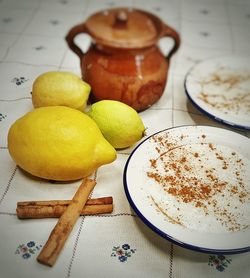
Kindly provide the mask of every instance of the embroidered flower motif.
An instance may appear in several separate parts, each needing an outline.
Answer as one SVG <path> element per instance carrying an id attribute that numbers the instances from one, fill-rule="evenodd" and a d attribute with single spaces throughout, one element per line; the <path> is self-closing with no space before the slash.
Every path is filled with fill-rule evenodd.
<path id="1" fill-rule="evenodd" d="M 45 47 L 40 45 L 41 46 L 34 47 L 35 50 L 40 51 L 41 50 L 45 50 L 46 48 Z"/>
<path id="2" fill-rule="evenodd" d="M 5 17 L 7 18 L 3 18 L 2 21 L 4 23 L 9 23 L 13 21 L 14 20 L 10 17 Z"/>
<path id="3" fill-rule="evenodd" d="M 20 244 L 17 249 L 16 248 L 15 254 L 19 254 L 23 259 L 28 259 L 30 258 L 32 254 L 34 254 L 39 250 L 41 249 L 42 245 L 39 245 L 34 242 L 35 241 L 30 241 L 26 244 Z"/>
<path id="4" fill-rule="evenodd" d="M 153 8 L 154 11 L 159 12 L 163 9 L 162 8 L 158 6 L 157 6 Z"/>
<path id="5" fill-rule="evenodd" d="M 200 13 L 202 13 L 203 15 L 207 15 L 211 12 L 210 11 L 206 9 L 202 9 L 201 11 L 200 9 Z"/>
<path id="6" fill-rule="evenodd" d="M 130 256 L 135 253 L 136 249 L 131 249 L 129 244 L 124 244 L 121 246 L 114 246 L 112 249 L 113 252 L 111 254 L 112 257 L 117 257 L 120 262 L 126 262 L 128 258 L 128 257 L 132 257 Z"/>
<path id="7" fill-rule="evenodd" d="M 20 85 L 25 82 L 29 80 L 24 77 L 18 77 L 20 78 L 16 77 L 14 78 L 13 78 L 11 82 L 12 82 L 19 86 Z"/>
<path id="8" fill-rule="evenodd" d="M 57 19 L 53 20 L 50 20 L 50 23 L 53 25 L 58 25 L 60 23 L 59 20 L 55 20 Z"/>
<path id="9" fill-rule="evenodd" d="M 8 116 L 2 114 L 1 112 L 0 114 L 0 122 Z"/>
<path id="10" fill-rule="evenodd" d="M 123 244 L 122 247 L 125 251 L 126 250 L 130 249 L 130 246 L 127 244 Z"/>
<path id="11" fill-rule="evenodd" d="M 124 262 L 128 259 L 127 258 L 126 256 L 120 256 L 117 258 L 121 261 L 119 262 Z"/>
<path id="12" fill-rule="evenodd" d="M 25 259 L 27 259 L 31 257 L 32 256 L 28 253 L 25 253 L 21 256 Z"/>
<path id="13" fill-rule="evenodd" d="M 31 241 L 27 243 L 27 246 L 31 248 L 31 247 L 35 246 L 35 242 L 33 241 Z"/>
<path id="14" fill-rule="evenodd" d="M 29 249 L 25 246 L 23 246 L 22 248 L 21 246 L 21 251 L 22 253 L 26 253 L 28 250 Z"/>
<path id="15" fill-rule="evenodd" d="M 113 2 L 107 2 L 107 5 L 111 7 L 115 5 L 115 3 Z"/>
<path id="16" fill-rule="evenodd" d="M 223 255 L 210 255 L 209 258 L 208 265 L 213 266 L 218 270 L 218 271 L 223 272 L 228 265 L 230 264 L 232 260 L 229 258 L 227 258 Z"/>
<path id="17" fill-rule="evenodd" d="M 66 5 L 64 4 L 68 4 L 68 1 L 66 0 L 61 0 L 59 1 L 60 3 Z"/>
<path id="18" fill-rule="evenodd" d="M 203 32 L 200 32 L 200 35 L 204 37 L 209 37 L 211 35 L 207 32 L 205 31 L 201 31 Z"/>

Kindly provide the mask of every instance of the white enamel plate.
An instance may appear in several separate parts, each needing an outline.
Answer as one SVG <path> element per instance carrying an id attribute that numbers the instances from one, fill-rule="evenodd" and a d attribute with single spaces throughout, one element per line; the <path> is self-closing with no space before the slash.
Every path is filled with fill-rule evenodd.
<path id="1" fill-rule="evenodd" d="M 250 56 L 246 57 L 240 56 L 229 56 L 210 59 L 197 64 L 189 71 L 185 79 L 185 90 L 188 97 L 195 106 L 204 113 L 215 120 L 234 127 L 250 130 Z"/>
<path id="2" fill-rule="evenodd" d="M 225 254 L 246 252 L 250 251 L 250 139 L 237 133 L 223 129 L 204 126 L 183 126 L 161 131 L 145 139 L 132 153 L 128 159 L 124 171 L 124 185 L 126 194 L 131 206 L 144 223 L 161 236 L 177 244 L 190 249 L 210 253 L 221 253 Z"/>

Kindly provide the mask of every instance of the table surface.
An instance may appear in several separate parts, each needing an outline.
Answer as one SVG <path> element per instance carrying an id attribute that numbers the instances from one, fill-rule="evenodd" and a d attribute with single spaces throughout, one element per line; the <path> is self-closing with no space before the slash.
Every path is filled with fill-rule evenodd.
<path id="1" fill-rule="evenodd" d="M 195 252 L 178 246 L 160 237 L 146 226 L 131 208 L 125 195 L 122 178 L 124 166 L 130 154 L 135 146 L 118 152 L 117 160 L 111 164 L 102 167 L 93 175 L 98 181 L 91 197 L 113 196 L 115 206 L 112 214 L 100 216 L 87 216 L 79 218 L 56 263 L 52 268 L 39 264 L 35 259 L 56 223 L 56 219 L 30 220 L 18 220 L 15 213 L 16 202 L 21 200 L 70 199 L 81 182 L 61 183 L 55 184 L 26 175 L 17 167 L 9 155 L 7 145 L 7 137 L 8 129 L 14 121 L 32 109 L 31 94 L 32 83 L 39 74 L 50 70 L 71 71 L 81 76 L 78 57 L 68 47 L 64 38 L 70 28 L 83 21 L 95 11 L 124 5 L 124 1 L 70 0 L 0 0 L 0 82 L 1 86 L 0 97 L 0 232 L 0 278 L 19 277 L 130 277 L 250 277 L 250 253 L 231 255 L 220 255 Z M 171 61 L 168 83 L 163 96 L 156 104 L 140 114 L 147 129 L 147 136 L 164 129 L 182 125 L 206 125 L 229 129 L 249 137 L 249 132 L 232 129 L 208 118 L 196 109 L 188 100 L 184 91 L 184 79 L 187 72 L 194 64 L 205 59 L 222 55 L 241 54 L 250 56 L 250 0 L 228 0 L 200 1 L 196 0 L 158 1 L 128 0 L 125 5 L 147 10 L 157 15 L 180 33 L 182 40 L 181 48 Z M 86 51 L 91 39 L 85 35 L 79 35 L 76 40 Z M 166 38 L 158 42 L 163 52 L 168 50 L 169 42 Z"/>

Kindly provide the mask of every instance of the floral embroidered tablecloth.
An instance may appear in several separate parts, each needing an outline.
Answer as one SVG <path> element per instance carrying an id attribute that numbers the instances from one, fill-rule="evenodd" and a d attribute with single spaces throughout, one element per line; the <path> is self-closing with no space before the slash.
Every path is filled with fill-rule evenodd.
<path id="1" fill-rule="evenodd" d="M 50 268 L 38 263 L 36 257 L 45 243 L 50 232 L 56 223 L 56 219 L 30 220 L 21 221 L 17 219 L 15 210 L 17 201 L 25 200 L 68 199 L 72 197 L 79 185 L 79 181 L 70 183 L 53 183 L 26 175 L 18 168 L 9 156 L 7 145 L 7 135 L 10 125 L 18 118 L 32 109 L 31 95 L 32 83 L 39 74 L 50 70 L 70 71 L 80 75 L 80 68 L 78 58 L 68 48 L 64 38 L 68 30 L 73 26 L 83 21 L 95 11 L 124 5 L 123 1 L 103 0 L 0 0 L 0 150 L 0 278 L 35 277 L 71 277 L 239 277 L 250 277 L 250 253 L 231 255 L 204 254 L 179 247 L 160 237 L 146 226 L 132 210 L 125 196 L 122 177 L 124 166 L 134 147 L 118 152 L 118 158 L 114 163 L 102 167 L 94 174 L 97 182 L 91 197 L 113 196 L 115 206 L 112 214 L 80 217 L 77 222 L 55 266 Z M 218 0 L 214 1 L 182 0 L 164 0 L 160 1 L 128 0 L 126 6 L 141 8 L 156 14 L 180 33 L 182 40 L 181 48 L 172 60 L 167 87 L 161 99 L 146 111 L 140 113 L 149 135 L 166 128 L 189 124 L 198 124 L 215 126 L 230 129 L 208 118 L 202 114 L 188 101 L 184 91 L 184 78 L 189 68 L 199 61 L 219 55 L 236 54 L 250 55 L 250 0 Z M 91 39 L 85 35 L 81 35 L 76 40 L 86 50 Z M 169 41 L 164 39 L 159 42 L 163 52 L 167 52 Z M 249 137 L 249 132 L 234 130 L 240 133 Z"/>

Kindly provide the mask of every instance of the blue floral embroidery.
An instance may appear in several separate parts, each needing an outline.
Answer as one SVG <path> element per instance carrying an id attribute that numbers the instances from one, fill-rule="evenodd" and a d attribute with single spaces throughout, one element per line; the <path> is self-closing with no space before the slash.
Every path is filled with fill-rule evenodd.
<path id="1" fill-rule="evenodd" d="M 131 255 L 135 253 L 136 249 L 132 249 L 129 244 L 124 244 L 121 246 L 114 246 L 112 249 L 113 252 L 111 254 L 112 257 L 117 257 L 120 262 L 126 262 L 129 257 L 131 257 Z"/>
<path id="2" fill-rule="evenodd" d="M 115 5 L 115 3 L 113 2 L 107 2 L 106 4 L 111 7 Z"/>
<path id="3" fill-rule="evenodd" d="M 24 259 L 28 259 L 30 258 L 32 254 L 34 254 L 39 250 L 41 249 L 42 245 L 37 244 L 33 241 L 30 241 L 26 244 L 20 244 L 14 253 L 19 255 Z"/>
<path id="4" fill-rule="evenodd" d="M 205 31 L 201 31 L 203 32 L 200 32 L 200 35 L 204 37 L 209 37 L 211 35 L 207 32 Z"/>
<path id="5" fill-rule="evenodd" d="M 40 45 L 41 46 L 34 47 L 35 50 L 40 51 L 41 50 L 45 50 L 46 48 L 45 47 Z"/>
<path id="6" fill-rule="evenodd" d="M 13 78 L 11 82 L 12 82 L 19 86 L 20 85 L 25 82 L 29 80 L 24 77 L 18 77 L 20 78 L 16 77 L 14 78 Z"/>
<path id="7" fill-rule="evenodd" d="M 57 19 L 53 20 L 50 20 L 50 23 L 53 25 L 58 25 L 60 23 L 59 20 L 55 20 Z"/>
<path id="8" fill-rule="evenodd" d="M 126 256 L 120 256 L 117 258 L 121 261 L 119 262 L 124 262 L 128 259 L 127 258 Z"/>
<path id="9" fill-rule="evenodd" d="M 130 246 L 127 244 L 123 244 L 122 247 L 125 251 L 126 250 L 130 249 Z"/>
<path id="10" fill-rule="evenodd" d="M 227 258 L 223 255 L 210 255 L 209 258 L 208 265 L 210 266 L 214 266 L 218 271 L 222 272 L 226 269 L 231 262 L 233 260 L 229 258 Z"/>
<path id="11" fill-rule="evenodd" d="M 0 114 L 0 122 L 7 117 L 7 116 L 1 113 Z"/>
<path id="12" fill-rule="evenodd" d="M 211 12 L 210 11 L 206 9 L 202 9 L 201 11 L 200 9 L 200 13 L 202 13 L 203 15 L 207 15 Z"/>
<path id="13" fill-rule="evenodd" d="M 3 18 L 2 21 L 4 23 L 9 23 L 13 21 L 14 20 L 10 17 L 5 17 L 7 18 Z"/>
<path id="14" fill-rule="evenodd" d="M 153 10 L 157 12 L 159 12 L 163 9 L 161 7 L 157 6 L 158 7 L 154 7 Z"/>
<path id="15" fill-rule="evenodd" d="M 22 256 L 23 259 L 27 259 L 31 257 L 32 256 L 28 253 L 24 253 Z"/>
<path id="16" fill-rule="evenodd" d="M 66 0 L 60 0 L 59 2 L 62 4 L 68 4 L 68 1 Z"/>
<path id="17" fill-rule="evenodd" d="M 31 241 L 27 243 L 27 246 L 31 248 L 31 247 L 35 246 L 35 242 L 33 241 Z"/>

